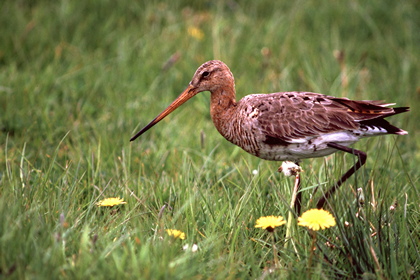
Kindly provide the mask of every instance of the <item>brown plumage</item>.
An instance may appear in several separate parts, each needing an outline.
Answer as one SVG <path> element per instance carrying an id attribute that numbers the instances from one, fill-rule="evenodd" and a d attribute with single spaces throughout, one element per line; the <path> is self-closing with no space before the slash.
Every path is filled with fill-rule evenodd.
<path id="1" fill-rule="evenodd" d="M 268 94 L 255 94 L 249 95 L 236 102 L 234 77 L 226 64 L 216 59 L 205 63 L 198 68 L 188 86 L 180 96 L 151 122 L 133 137 L 130 141 L 134 140 L 196 94 L 205 91 L 210 91 L 211 95 L 210 113 L 215 126 L 220 133 L 229 141 L 261 159 L 280 161 L 286 160 L 297 162 L 301 159 L 325 156 L 340 150 L 351 153 L 358 156 L 359 160 L 324 196 L 318 203 L 318 207 L 322 207 L 328 197 L 349 177 L 364 164 L 367 155 L 360 151 L 348 148 L 348 146 L 356 142 L 361 138 L 378 135 L 391 134 L 403 135 L 408 133 L 392 125 L 383 118 L 408 111 L 408 107 L 390 108 L 391 104 L 387 104 L 380 101 L 357 101 L 308 92 L 280 92 Z"/>

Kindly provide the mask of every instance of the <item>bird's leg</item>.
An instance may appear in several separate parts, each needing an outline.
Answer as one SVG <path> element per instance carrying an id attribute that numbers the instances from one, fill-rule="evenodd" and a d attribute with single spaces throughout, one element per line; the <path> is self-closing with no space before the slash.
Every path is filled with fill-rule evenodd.
<path id="1" fill-rule="evenodd" d="M 300 176 L 300 172 L 302 172 L 302 169 L 297 162 L 284 161 L 280 167 L 278 168 L 278 172 L 282 172 L 285 176 L 295 176 L 295 181 L 294 188 L 292 194 L 291 204 L 290 207 L 294 209 L 297 215 L 299 215 L 301 210 L 301 200 L 302 194 L 303 193 L 299 192 L 301 184 Z"/>
<path id="2" fill-rule="evenodd" d="M 347 147 L 339 144 L 333 143 L 328 143 L 327 145 L 338 150 L 346 152 L 357 156 L 358 157 L 358 161 L 339 179 L 337 183 L 330 188 L 327 192 L 325 192 L 323 197 L 318 201 L 317 206 L 318 209 L 323 208 L 324 205 L 330 196 L 352 175 L 362 166 L 365 164 L 367 156 L 365 152 Z"/>

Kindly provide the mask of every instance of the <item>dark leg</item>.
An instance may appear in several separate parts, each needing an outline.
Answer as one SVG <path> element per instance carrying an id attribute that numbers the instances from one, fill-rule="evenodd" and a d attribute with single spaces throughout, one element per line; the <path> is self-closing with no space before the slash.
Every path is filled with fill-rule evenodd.
<path id="1" fill-rule="evenodd" d="M 354 149 L 341 145 L 334 143 L 327 143 L 328 146 L 344 152 L 350 153 L 357 156 L 358 157 L 358 161 L 340 178 L 338 182 L 334 185 L 326 192 L 325 192 L 323 197 L 318 201 L 317 206 L 318 209 L 323 208 L 324 205 L 330 196 L 352 175 L 362 166 L 365 164 L 367 156 L 366 153 L 359 150 Z"/>

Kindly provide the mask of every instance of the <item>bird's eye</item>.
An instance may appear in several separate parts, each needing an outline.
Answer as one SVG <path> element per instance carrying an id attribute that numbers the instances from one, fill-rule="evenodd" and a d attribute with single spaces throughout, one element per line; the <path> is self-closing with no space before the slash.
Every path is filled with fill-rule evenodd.
<path id="1" fill-rule="evenodd" d="M 209 76 L 210 74 L 210 72 L 206 71 L 202 73 L 202 77 L 205 78 Z"/>

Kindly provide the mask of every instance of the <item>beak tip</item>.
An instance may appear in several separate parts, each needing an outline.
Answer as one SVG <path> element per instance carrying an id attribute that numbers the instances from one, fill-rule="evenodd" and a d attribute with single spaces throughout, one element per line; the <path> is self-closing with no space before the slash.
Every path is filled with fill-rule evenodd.
<path id="1" fill-rule="evenodd" d="M 136 135 L 130 138 L 130 142 L 132 142 L 137 139 L 139 135 Z"/>

